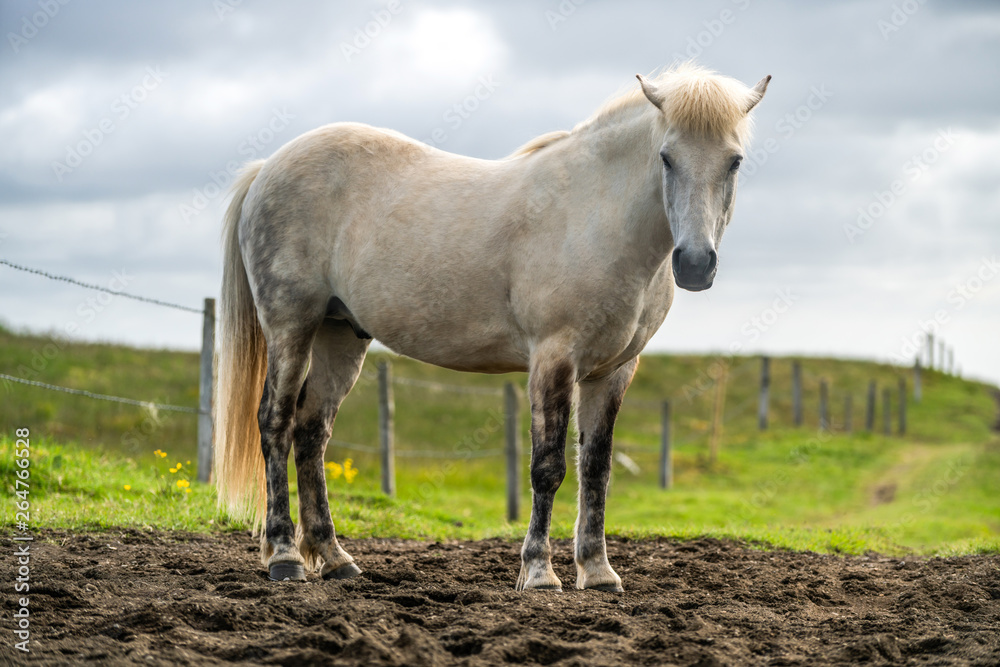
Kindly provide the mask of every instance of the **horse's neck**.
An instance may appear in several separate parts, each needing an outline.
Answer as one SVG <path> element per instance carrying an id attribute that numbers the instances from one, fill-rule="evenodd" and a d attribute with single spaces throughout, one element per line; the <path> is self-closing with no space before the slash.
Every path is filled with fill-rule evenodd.
<path id="1" fill-rule="evenodd" d="M 662 200 L 662 164 L 659 155 L 658 133 L 654 130 L 656 110 L 650 105 L 619 110 L 615 118 L 605 120 L 574 130 L 562 148 L 575 157 L 569 161 L 570 183 L 583 183 L 572 194 L 588 213 L 597 210 L 605 212 L 598 231 L 606 250 L 617 253 L 616 263 L 652 275 L 671 252 L 673 243 Z M 608 180 L 602 188 L 591 188 L 594 174 Z"/>

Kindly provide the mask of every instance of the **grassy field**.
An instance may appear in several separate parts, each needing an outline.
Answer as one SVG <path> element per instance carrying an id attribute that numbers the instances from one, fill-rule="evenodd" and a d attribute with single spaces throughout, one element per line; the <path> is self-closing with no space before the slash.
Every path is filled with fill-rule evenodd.
<path id="1" fill-rule="evenodd" d="M 889 366 L 853 361 L 805 358 L 803 364 L 806 426 L 791 428 L 791 359 L 772 360 L 771 430 L 757 431 L 755 408 L 760 359 L 653 355 L 644 357 L 616 428 L 616 445 L 639 466 L 637 475 L 616 463 L 608 505 L 608 532 L 626 535 L 725 536 L 788 548 L 857 553 L 867 550 L 941 554 L 1000 550 L 1000 500 L 994 490 L 1000 475 L 1000 440 L 992 430 L 997 410 L 991 387 L 925 371 L 923 401 L 908 401 L 909 427 L 906 437 L 862 433 L 865 390 L 870 379 L 895 390 L 900 373 L 910 382 L 911 374 Z M 213 489 L 194 482 L 195 417 L 97 401 L 9 383 L 0 387 L 0 474 L 9 495 L 14 492 L 13 434 L 16 427 L 32 429 L 31 499 L 34 527 L 96 528 L 130 526 L 206 530 L 242 528 L 216 513 Z M 399 457 L 396 500 L 379 494 L 377 458 L 331 444 L 327 460 L 341 462 L 350 457 L 359 473 L 352 483 L 330 474 L 331 504 L 339 530 L 347 535 L 458 538 L 523 535 L 530 495 L 525 474 L 522 522 L 504 521 L 503 460 L 499 456 L 466 461 Z M 193 406 L 197 403 L 197 358 L 195 354 L 64 342 L 0 330 L 0 373 L 142 400 Z M 501 398 L 395 385 L 397 449 L 451 452 L 468 445 L 486 450 L 502 448 Z M 388 355 L 372 354 L 362 378 L 342 408 L 333 439 L 372 447 L 377 441 L 375 362 Z M 456 385 L 500 388 L 507 381 L 523 384 L 524 376 L 481 376 L 454 373 L 393 357 L 395 375 Z M 675 489 L 662 492 L 656 484 L 660 400 L 670 398 L 674 409 Z M 722 364 L 728 368 L 724 429 L 719 460 L 709 464 L 707 446 L 715 382 Z M 575 478 L 571 472 L 557 497 L 552 534 L 570 537 L 575 516 Z M 821 378 L 831 385 L 832 434 L 818 431 L 817 398 Z M 843 433 L 843 406 L 846 395 L 852 396 L 855 433 Z M 527 435 L 526 409 L 521 431 Z"/>

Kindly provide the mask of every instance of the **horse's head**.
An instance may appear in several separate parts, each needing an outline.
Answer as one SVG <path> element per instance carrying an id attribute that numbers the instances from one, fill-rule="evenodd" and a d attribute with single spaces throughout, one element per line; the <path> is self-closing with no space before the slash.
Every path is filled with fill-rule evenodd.
<path id="1" fill-rule="evenodd" d="M 662 113 L 664 129 L 659 154 L 662 165 L 662 198 L 674 245 L 671 258 L 674 281 L 680 288 L 700 292 L 712 286 L 718 267 L 718 248 L 723 234 L 732 216 L 739 167 L 750 128 L 749 113 L 763 97 L 771 77 L 767 76 L 752 89 L 735 80 L 685 65 L 651 81 L 637 74 L 644 94 Z"/>

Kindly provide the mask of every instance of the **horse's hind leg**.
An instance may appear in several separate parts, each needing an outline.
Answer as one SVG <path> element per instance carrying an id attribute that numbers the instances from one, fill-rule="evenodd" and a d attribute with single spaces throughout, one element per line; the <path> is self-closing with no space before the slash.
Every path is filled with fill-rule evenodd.
<path id="1" fill-rule="evenodd" d="M 615 422 L 624 394 L 631 381 L 638 363 L 638 359 L 634 359 L 610 375 L 599 380 L 579 382 L 580 398 L 577 414 L 577 419 L 580 432 L 580 446 L 578 462 L 579 492 L 579 510 L 575 531 L 575 560 L 577 568 L 576 587 L 621 592 L 621 579 L 608 563 L 604 530 L 605 502 L 612 462 L 612 436 Z"/>
<path id="2" fill-rule="evenodd" d="M 307 380 L 300 395 L 294 434 L 294 450 L 298 484 L 300 523 L 298 531 L 298 545 L 308 571 L 319 561 L 323 561 L 322 576 L 326 579 L 341 579 L 353 577 L 361 572 L 352 559 L 339 545 L 329 507 L 324 469 L 324 455 L 336 414 L 342 402 L 358 379 L 370 340 L 358 338 L 348 323 L 341 321 L 326 320 L 317 335 L 313 345 L 312 360 Z"/>
<path id="3" fill-rule="evenodd" d="M 308 310 L 280 317 L 275 309 L 258 306 L 258 310 L 268 343 L 268 365 L 266 379 L 258 415 L 267 486 L 267 507 L 265 527 L 261 544 L 261 557 L 272 579 L 304 581 L 303 559 L 295 543 L 294 528 L 290 515 L 287 461 L 291 450 L 297 400 L 305 380 L 313 338 L 322 320 L 323 312 L 322 308 L 311 317 Z"/>

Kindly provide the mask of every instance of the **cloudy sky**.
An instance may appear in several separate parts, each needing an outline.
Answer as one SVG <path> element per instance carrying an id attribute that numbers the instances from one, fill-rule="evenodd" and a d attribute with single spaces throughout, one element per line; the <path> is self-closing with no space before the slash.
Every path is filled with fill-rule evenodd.
<path id="1" fill-rule="evenodd" d="M 770 73 L 775 78 L 756 114 L 756 134 L 743 170 L 734 221 L 722 246 L 720 273 L 710 292 L 680 294 L 650 349 L 828 354 L 884 360 L 910 358 L 923 326 L 937 326 L 965 374 L 1000 382 L 1000 69 L 1000 7 L 994 2 L 899 1 L 815 2 L 728 0 L 691 3 L 558 0 L 491 2 L 264 2 L 215 0 L 160 3 L 9 0 L 0 4 L 0 259 L 195 307 L 217 293 L 221 272 L 219 229 L 228 169 L 252 157 L 266 156 L 296 135 L 328 122 L 350 120 L 390 127 L 450 151 L 486 158 L 501 158 L 536 134 L 572 126 L 612 95 L 636 84 L 634 77 L 687 57 L 751 84 Z M 74 337 L 183 348 L 198 347 L 199 316 L 113 298 L 0 267 L 0 317 L 8 326 L 60 331 L 74 324 Z"/>

